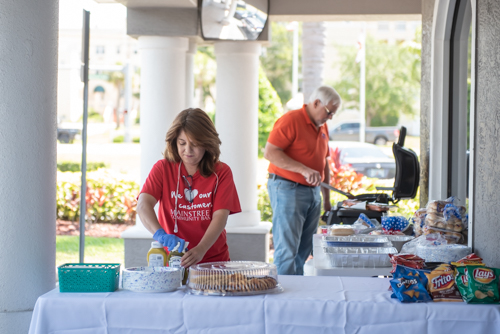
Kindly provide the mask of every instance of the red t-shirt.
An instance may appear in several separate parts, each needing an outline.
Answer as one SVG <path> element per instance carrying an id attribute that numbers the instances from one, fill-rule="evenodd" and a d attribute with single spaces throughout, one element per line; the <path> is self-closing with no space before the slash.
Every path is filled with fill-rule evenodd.
<path id="1" fill-rule="evenodd" d="M 286 155 L 310 168 L 319 172 L 323 181 L 326 161 L 326 157 L 329 156 L 328 141 L 329 143 L 328 129 L 326 124 L 322 125 L 318 131 L 315 124 L 311 120 L 308 115 L 306 109 L 306 104 L 301 109 L 293 110 L 286 113 L 275 122 L 273 129 L 269 135 L 268 142 L 282 149 Z M 309 185 L 301 174 L 289 171 L 278 167 L 270 163 L 268 169 L 269 173 L 275 174 L 285 178 L 305 185 Z"/>
<path id="2" fill-rule="evenodd" d="M 179 168 L 179 163 L 174 163 L 163 159 L 155 163 L 140 193 L 146 193 L 153 196 L 159 202 L 158 217 L 159 222 L 166 232 L 177 236 L 189 242 L 188 248 L 192 248 L 198 245 L 211 222 L 213 212 L 222 209 L 227 209 L 232 214 L 241 212 L 239 200 L 231 170 L 228 165 L 221 162 L 217 165 L 214 173 L 206 178 L 200 175 L 198 171 L 189 180 L 192 189 L 193 203 L 189 203 L 185 196 L 189 189 L 182 176 L 188 176 L 185 166 L 181 163 L 180 174 L 178 174 Z M 213 245 L 207 252 L 201 262 L 230 261 L 226 237 L 226 231 L 224 230 Z M 178 183 L 177 204 L 177 217 L 178 233 L 174 233 L 175 219 L 175 199 Z"/>

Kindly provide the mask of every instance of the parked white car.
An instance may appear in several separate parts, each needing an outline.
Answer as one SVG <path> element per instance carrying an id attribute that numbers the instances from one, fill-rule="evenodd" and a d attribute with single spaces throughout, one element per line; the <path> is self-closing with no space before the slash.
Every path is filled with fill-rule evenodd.
<path id="1" fill-rule="evenodd" d="M 330 141 L 329 146 L 334 149 L 338 147 L 340 151 L 340 162 L 343 164 L 350 164 L 355 171 L 371 178 L 389 179 L 395 177 L 395 169 L 396 169 L 394 157 L 389 156 L 379 147 L 374 144 L 349 141 Z"/>

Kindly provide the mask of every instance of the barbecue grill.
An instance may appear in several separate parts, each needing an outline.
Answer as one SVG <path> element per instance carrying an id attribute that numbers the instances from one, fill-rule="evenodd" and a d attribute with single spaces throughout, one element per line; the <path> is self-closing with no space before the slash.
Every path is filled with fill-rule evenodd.
<path id="1" fill-rule="evenodd" d="M 394 187 L 377 187 L 377 191 L 392 191 L 391 195 L 382 192 L 353 195 L 335 188 L 323 182 L 321 186 L 344 195 L 348 198 L 374 204 L 382 207 L 389 204 L 395 204 L 402 199 L 413 199 L 416 195 L 418 188 L 420 172 L 420 168 L 418 158 L 414 151 L 404 146 L 406 134 L 406 129 L 403 125 L 400 131 L 400 135 L 397 142 L 394 143 L 392 149 L 396 164 Z M 380 223 L 384 210 L 363 210 L 343 207 L 343 202 L 339 202 L 332 210 L 325 212 L 321 219 L 329 225 L 336 224 L 352 224 L 358 219 L 360 214 L 363 213 L 371 219 L 377 219 Z"/>

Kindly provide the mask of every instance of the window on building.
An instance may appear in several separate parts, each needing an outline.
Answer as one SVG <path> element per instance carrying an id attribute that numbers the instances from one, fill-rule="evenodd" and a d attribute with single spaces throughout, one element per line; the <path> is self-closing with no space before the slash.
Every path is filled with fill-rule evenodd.
<path id="1" fill-rule="evenodd" d="M 96 54 L 104 54 L 105 52 L 105 46 L 101 45 L 97 45 L 99 46 L 96 46 Z"/>
<path id="2" fill-rule="evenodd" d="M 387 22 L 378 22 L 378 31 L 389 31 L 389 23 Z"/>
<path id="3" fill-rule="evenodd" d="M 395 25 L 396 32 L 397 31 L 406 31 L 406 22 L 402 21 L 401 22 L 397 22 Z"/>

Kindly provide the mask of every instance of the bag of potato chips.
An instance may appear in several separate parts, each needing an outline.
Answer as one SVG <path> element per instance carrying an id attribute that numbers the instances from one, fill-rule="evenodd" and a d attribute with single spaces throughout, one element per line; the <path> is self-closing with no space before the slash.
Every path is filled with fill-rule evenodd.
<path id="1" fill-rule="evenodd" d="M 465 302 L 475 304 L 484 304 L 499 303 L 499 281 L 498 277 L 500 273 L 500 269 L 481 266 L 468 265 L 466 266 L 456 267 L 456 274 L 455 278 L 457 286 Z"/>
<path id="2" fill-rule="evenodd" d="M 430 273 L 430 270 L 421 269 L 417 269 L 398 264 L 395 267 L 393 275 L 393 279 L 398 279 L 404 276 L 418 278 L 421 283 L 422 283 L 424 287 L 427 287 L 428 282 L 427 279 L 426 274 Z M 392 298 L 398 298 L 394 291 L 391 297 Z M 392 286 L 392 284 L 389 288 L 389 290 L 393 291 Z"/>
<path id="3" fill-rule="evenodd" d="M 404 303 L 413 302 L 423 302 L 432 301 L 432 300 L 426 289 L 419 276 L 407 275 L 403 275 L 398 278 L 391 279 L 390 283 L 395 295 L 400 301 Z"/>
<path id="4" fill-rule="evenodd" d="M 491 268 L 487 267 L 466 265 L 468 282 L 470 293 L 470 301 L 467 303 L 478 304 L 487 304 L 498 303 L 500 299 L 499 297 L 498 278 L 495 268 Z"/>
<path id="5" fill-rule="evenodd" d="M 435 269 L 426 275 L 428 279 L 428 284 L 427 288 L 432 297 L 435 302 L 463 302 L 462 297 L 455 283 L 454 271 L 449 264 L 442 264 Z"/>
<path id="6" fill-rule="evenodd" d="M 466 266 L 460 266 L 455 268 L 455 281 L 458 289 L 461 295 L 463 300 L 468 303 L 469 303 L 472 298 L 473 294 L 471 292 L 469 288 L 468 279 L 468 270 Z"/>

